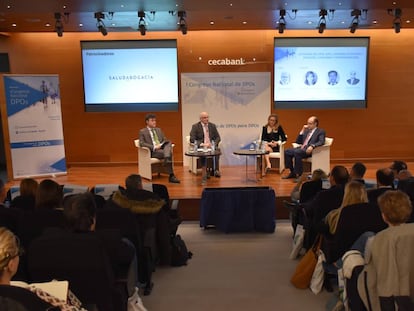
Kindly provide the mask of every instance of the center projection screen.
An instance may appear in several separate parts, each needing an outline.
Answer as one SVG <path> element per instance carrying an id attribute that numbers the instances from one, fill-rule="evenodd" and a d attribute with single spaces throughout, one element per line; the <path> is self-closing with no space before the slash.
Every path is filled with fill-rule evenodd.
<path id="1" fill-rule="evenodd" d="M 275 109 L 351 109 L 366 108 L 369 37 L 336 37 L 334 38 L 275 38 L 274 45 L 274 99 Z"/>
<path id="2" fill-rule="evenodd" d="M 109 40 L 105 41 L 81 41 L 85 108 L 86 112 L 108 112 L 117 111 L 121 112 L 134 111 L 178 111 L 178 68 L 177 45 L 176 40 Z"/>

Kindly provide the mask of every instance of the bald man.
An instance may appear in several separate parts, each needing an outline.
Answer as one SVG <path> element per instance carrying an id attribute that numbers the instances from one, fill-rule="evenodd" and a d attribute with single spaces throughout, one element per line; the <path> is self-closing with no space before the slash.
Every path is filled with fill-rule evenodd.
<path id="1" fill-rule="evenodd" d="M 285 149 L 285 167 L 290 169 L 290 174 L 286 176 L 282 177 L 283 179 L 296 178 L 302 175 L 303 171 L 302 159 L 304 158 L 311 157 L 314 149 L 325 144 L 325 130 L 318 128 L 319 122 L 316 116 L 312 116 L 307 120 L 307 124 L 304 125 L 297 138 L 296 142 L 300 146 L 296 148 Z"/>
<path id="2" fill-rule="evenodd" d="M 193 143 L 197 140 L 197 147 L 202 147 L 211 148 L 213 140 L 216 147 L 217 148 L 221 140 L 221 139 L 216 126 L 214 123 L 209 122 L 209 116 L 207 112 L 201 112 L 199 116 L 200 121 L 192 125 L 192 128 L 190 134 L 190 142 Z M 219 156 L 216 156 L 215 158 L 214 176 L 219 178 L 221 175 L 219 169 Z M 201 158 L 203 168 L 206 164 L 206 158 Z M 203 176 L 203 183 L 205 183 L 207 176 Z"/>

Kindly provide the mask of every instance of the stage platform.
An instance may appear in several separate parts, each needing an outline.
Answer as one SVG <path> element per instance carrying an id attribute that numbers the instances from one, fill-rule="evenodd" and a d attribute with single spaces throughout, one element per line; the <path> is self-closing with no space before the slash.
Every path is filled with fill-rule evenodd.
<path id="1" fill-rule="evenodd" d="M 287 180 L 282 179 L 276 168 L 262 178 L 257 181 L 253 165 L 248 166 L 247 171 L 247 179 L 246 174 L 245 166 L 229 166 L 221 168 L 221 178 L 211 177 L 205 186 L 201 186 L 201 174 L 195 175 L 188 170 L 188 167 L 184 167 L 180 165 L 175 165 L 174 169 L 177 177 L 181 180 L 181 184 L 173 184 L 168 182 L 168 175 L 163 175 L 159 176 L 154 175 L 152 181 L 144 180 L 144 182 L 150 182 L 164 184 L 168 187 L 170 199 L 178 199 L 180 211 L 185 220 L 198 220 L 200 201 L 202 192 L 205 187 L 212 187 L 216 188 L 225 187 L 259 187 L 268 186 L 274 188 L 276 195 L 276 219 L 288 219 L 288 211 L 281 205 L 284 199 L 290 200 L 290 194 L 295 184 L 292 179 Z M 129 174 L 138 173 L 138 169 L 136 164 L 122 164 L 100 165 L 91 164 L 89 165 L 70 165 L 66 175 L 50 177 L 60 184 L 71 184 L 87 186 L 91 188 L 98 184 L 118 184 L 124 186 L 125 179 Z M 391 161 L 376 162 L 373 161 L 369 162 L 364 162 L 367 167 L 366 178 L 375 180 L 375 173 L 377 169 L 391 166 Z M 343 165 L 350 169 L 354 161 L 343 161 L 339 163 L 331 163 L 331 167 L 334 165 Z M 6 183 L 7 188 L 14 185 L 19 185 L 20 180 L 13 180 Z M 414 163 L 407 163 L 409 168 L 414 167 Z M 36 178 L 39 181 L 48 177 Z"/>

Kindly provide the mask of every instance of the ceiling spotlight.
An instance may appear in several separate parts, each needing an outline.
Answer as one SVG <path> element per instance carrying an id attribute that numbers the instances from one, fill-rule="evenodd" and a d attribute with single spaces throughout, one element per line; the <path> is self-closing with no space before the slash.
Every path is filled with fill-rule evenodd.
<path id="1" fill-rule="evenodd" d="M 179 11 L 178 14 L 179 20 L 178 24 L 181 31 L 183 35 L 186 35 L 187 33 L 188 28 L 187 25 L 185 18 L 186 16 L 186 12 L 184 11 Z"/>
<path id="2" fill-rule="evenodd" d="M 103 20 L 105 17 L 104 13 L 100 12 L 96 12 L 94 15 L 94 16 L 97 20 L 97 24 L 96 25 L 98 29 L 104 37 L 105 36 L 108 34 L 108 33 L 104 23 Z"/>
<path id="3" fill-rule="evenodd" d="M 394 10 L 394 15 L 395 17 L 393 21 L 393 26 L 395 33 L 400 33 L 401 27 L 401 22 L 402 10 L 398 8 Z"/>
<path id="4" fill-rule="evenodd" d="M 325 17 L 327 14 L 327 10 L 323 9 L 321 9 L 319 13 L 320 19 L 318 25 L 318 31 L 321 35 L 323 33 L 326 28 L 326 21 Z"/>
<path id="5" fill-rule="evenodd" d="M 64 28 L 63 27 L 62 17 L 61 13 L 58 12 L 54 14 L 55 20 L 55 32 L 57 33 L 58 37 L 62 37 L 63 35 Z"/>
<path id="6" fill-rule="evenodd" d="M 350 26 L 350 32 L 354 34 L 359 25 L 359 18 L 361 15 L 361 10 L 357 9 L 355 9 L 351 12 L 351 16 L 353 16 L 353 19 Z"/>
<path id="7" fill-rule="evenodd" d="M 285 18 L 284 18 L 286 14 L 286 10 L 282 9 L 281 11 L 280 9 L 280 17 L 278 23 L 278 32 L 281 34 L 283 34 L 285 29 L 286 29 L 286 23 Z"/>
<path id="8" fill-rule="evenodd" d="M 146 29 L 147 31 L 145 20 L 145 12 L 143 11 L 139 11 L 138 13 L 139 21 L 138 25 L 138 29 L 143 37 L 144 36 L 146 35 Z"/>

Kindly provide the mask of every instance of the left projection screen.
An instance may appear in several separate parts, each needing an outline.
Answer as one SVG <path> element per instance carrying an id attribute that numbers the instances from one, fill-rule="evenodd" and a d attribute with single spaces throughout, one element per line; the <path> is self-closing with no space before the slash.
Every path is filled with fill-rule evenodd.
<path id="1" fill-rule="evenodd" d="M 115 41 L 81 41 L 85 111 L 90 112 L 112 112 L 117 111 L 121 112 L 134 111 L 178 111 L 178 80 L 177 47 L 176 40 L 145 40 L 127 41 L 117 40 Z"/>

